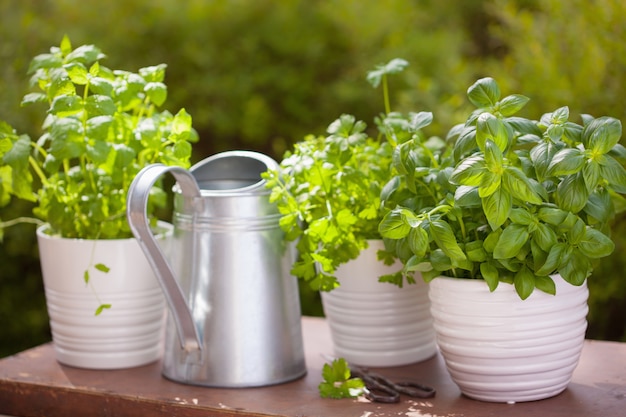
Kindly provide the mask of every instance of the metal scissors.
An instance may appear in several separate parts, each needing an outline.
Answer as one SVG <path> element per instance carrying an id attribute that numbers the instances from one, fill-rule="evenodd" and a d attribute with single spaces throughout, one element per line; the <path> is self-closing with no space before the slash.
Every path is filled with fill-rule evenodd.
<path id="1" fill-rule="evenodd" d="M 400 401 L 400 394 L 404 394 L 416 398 L 431 398 L 435 396 L 436 392 L 434 388 L 414 382 L 393 382 L 380 374 L 372 372 L 365 368 L 360 368 L 350 365 L 349 366 L 352 376 L 357 377 L 362 379 L 366 387 L 365 393 L 365 397 L 373 402 L 390 403 L 396 403 Z"/>

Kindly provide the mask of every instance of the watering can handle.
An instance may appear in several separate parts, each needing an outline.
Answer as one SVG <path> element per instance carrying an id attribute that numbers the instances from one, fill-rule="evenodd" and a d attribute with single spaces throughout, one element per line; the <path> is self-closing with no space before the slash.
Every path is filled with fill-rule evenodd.
<path id="1" fill-rule="evenodd" d="M 193 200 L 200 202 L 200 190 L 194 177 L 186 170 L 180 167 L 157 164 L 152 164 L 142 169 L 136 176 L 130 186 L 127 199 L 127 215 L 130 228 L 154 271 L 162 288 L 172 316 L 175 322 L 182 350 L 189 352 L 202 351 L 202 344 L 191 313 L 181 289 L 175 278 L 171 267 L 157 243 L 152 233 L 147 215 L 147 204 L 150 191 L 159 177 L 168 172 L 173 175 L 182 191 L 183 195 L 198 198 Z"/>

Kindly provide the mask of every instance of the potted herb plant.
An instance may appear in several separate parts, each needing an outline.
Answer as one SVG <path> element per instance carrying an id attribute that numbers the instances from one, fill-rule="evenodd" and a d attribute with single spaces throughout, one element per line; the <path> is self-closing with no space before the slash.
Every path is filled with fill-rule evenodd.
<path id="1" fill-rule="evenodd" d="M 157 162 L 188 167 L 191 154 L 191 143 L 197 136 L 191 126 L 191 117 L 182 109 L 175 115 L 160 109 L 166 99 L 167 89 L 164 83 L 165 64 L 143 68 L 136 73 L 109 69 L 100 63 L 106 57 L 96 46 L 88 45 L 73 48 L 68 37 L 64 37 L 60 45 L 32 59 L 29 71 L 35 91 L 25 95 L 22 105 L 45 105 L 42 135 L 36 140 L 17 132 L 6 122 L 0 123 L 0 205 L 8 205 L 14 197 L 35 203 L 34 218 L 7 220 L 1 218 L 0 229 L 21 221 L 40 222 L 37 235 L 51 329 L 58 360 L 69 365 L 92 368 L 115 368 L 139 365 L 156 360 L 160 352 L 164 303 L 160 288 L 126 222 L 126 198 L 129 186 L 138 171 L 148 164 Z M 156 187 L 148 212 L 152 215 L 166 200 L 164 189 Z M 169 224 L 159 223 L 160 236 L 164 237 L 173 230 Z"/>
<path id="2" fill-rule="evenodd" d="M 403 272 L 421 271 L 430 288 L 429 294 L 438 343 L 452 377 L 466 395 L 480 400 L 509 402 L 535 400 L 556 395 L 565 389 L 577 364 L 585 334 L 588 293 L 586 283 L 596 260 L 610 254 L 615 247 L 609 236 L 610 222 L 616 211 L 624 208 L 623 194 L 626 190 L 626 171 L 620 162 L 626 154 L 619 142 L 622 132 L 621 123 L 616 118 L 583 116 L 581 125 L 570 120 L 568 107 L 562 107 L 534 121 L 514 115 L 529 101 L 527 97 L 516 94 L 502 97 L 496 81 L 483 77 L 468 89 L 468 98 L 477 108 L 464 123 L 451 129 L 445 140 L 425 140 L 413 130 L 414 138 L 396 147 L 394 161 L 398 174 L 384 189 L 382 198 L 388 211 L 378 227 L 390 250 L 395 250 L 405 266 Z"/>
<path id="3" fill-rule="evenodd" d="M 419 361 L 433 355 L 436 349 L 427 296 L 423 283 L 402 289 L 386 283 L 390 278 L 398 279 L 396 274 L 402 267 L 388 252 L 385 257 L 384 246 L 377 228 L 382 216 L 379 197 L 382 187 L 391 176 L 393 140 L 387 141 L 382 134 L 373 139 L 366 132 L 366 124 L 345 113 L 329 125 L 326 136 L 310 135 L 294 145 L 293 151 L 286 154 L 278 169 L 266 173 L 267 186 L 272 189 L 270 201 L 276 203 L 283 216 L 280 223 L 286 234 L 287 240 L 296 242 L 298 259 L 293 266 L 292 273 L 310 284 L 313 289 L 321 291 L 323 307 L 331 328 L 336 354 L 345 358 L 352 363 L 371 366 L 390 366 Z M 388 96 L 387 75 L 402 71 L 408 63 L 404 60 L 395 59 L 368 74 L 368 79 L 375 88 L 382 83 L 385 101 L 385 114 L 391 115 Z M 410 274 L 405 279 L 416 282 Z M 396 284 L 402 285 L 402 280 L 395 280 Z M 385 262 L 378 259 L 379 252 Z"/>

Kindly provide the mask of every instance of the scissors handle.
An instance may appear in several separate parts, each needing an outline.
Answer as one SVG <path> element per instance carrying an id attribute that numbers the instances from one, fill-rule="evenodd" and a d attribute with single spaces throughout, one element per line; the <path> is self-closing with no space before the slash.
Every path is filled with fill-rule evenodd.
<path id="1" fill-rule="evenodd" d="M 437 394 L 434 388 L 414 382 L 402 382 L 396 383 L 379 374 L 365 370 L 358 370 L 353 370 L 353 374 L 361 378 L 368 389 L 373 394 L 365 396 L 372 401 L 391 403 L 399 402 L 401 393 L 415 398 L 432 398 Z M 380 394 L 381 391 L 386 394 Z"/>
<path id="2" fill-rule="evenodd" d="M 367 389 L 364 396 L 371 401 L 383 403 L 398 403 L 400 400 L 400 396 L 399 391 L 393 388 L 385 378 L 379 375 L 352 369 L 352 375 L 362 379 Z"/>
<path id="3" fill-rule="evenodd" d="M 431 398 L 436 395 L 436 391 L 434 388 L 421 384 L 413 382 L 401 382 L 397 383 L 393 383 L 392 387 L 397 391 L 403 394 L 416 398 Z"/>

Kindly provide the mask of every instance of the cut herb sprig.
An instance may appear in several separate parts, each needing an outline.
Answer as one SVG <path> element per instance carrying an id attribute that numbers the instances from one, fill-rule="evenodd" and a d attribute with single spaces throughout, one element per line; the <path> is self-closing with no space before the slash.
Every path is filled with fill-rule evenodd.
<path id="1" fill-rule="evenodd" d="M 344 358 L 338 358 L 329 363 L 324 364 L 322 372 L 323 381 L 318 386 L 319 393 L 322 398 L 331 398 L 335 399 L 348 398 L 354 398 L 362 395 L 365 389 L 365 383 L 359 378 L 355 378 L 351 377 L 351 373 L 348 364 Z"/>

